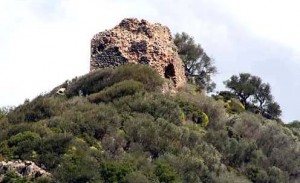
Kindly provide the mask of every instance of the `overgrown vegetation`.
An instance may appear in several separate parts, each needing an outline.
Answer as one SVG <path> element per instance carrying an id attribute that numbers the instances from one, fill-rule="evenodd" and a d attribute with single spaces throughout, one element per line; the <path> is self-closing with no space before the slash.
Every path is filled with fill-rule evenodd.
<path id="1" fill-rule="evenodd" d="M 271 93 L 271 86 L 267 83 L 263 83 L 261 78 L 257 76 L 254 76 L 248 73 L 240 73 L 239 76 L 234 75 L 228 80 L 224 82 L 227 88 L 228 88 L 233 92 L 232 95 L 239 99 L 246 109 L 250 111 L 255 113 L 259 113 L 265 117 L 269 119 L 279 119 L 280 115 L 281 115 L 281 111 L 280 107 L 278 103 L 274 102 L 273 97 Z"/>
<path id="2" fill-rule="evenodd" d="M 4 177 L 5 182 L 112 182 L 144 183 L 151 182 L 163 182 L 167 183 L 184 182 L 216 182 L 220 183 L 229 182 L 243 183 L 250 182 L 274 183 L 291 182 L 299 182 L 300 176 L 300 141 L 299 121 L 285 126 L 275 121 L 267 119 L 258 114 L 247 112 L 238 101 L 230 98 L 231 102 L 224 103 L 224 98 L 216 100 L 203 94 L 188 90 L 179 91 L 176 95 L 164 94 L 160 92 L 163 82 L 158 74 L 149 67 L 142 65 L 127 65 L 114 69 L 107 69 L 96 71 L 64 84 L 66 88 L 66 97 L 52 93 L 39 96 L 11 110 L 2 110 L 0 121 L 0 160 L 18 159 L 34 161 L 37 165 L 43 165 L 53 176 L 52 180 L 41 180 L 20 178 L 11 172 Z"/>
<path id="3" fill-rule="evenodd" d="M 178 53 L 184 63 L 185 73 L 189 81 L 198 86 L 199 88 L 208 92 L 212 92 L 215 89 L 216 85 L 212 80 L 212 76 L 217 73 L 217 69 L 214 65 L 212 58 L 208 56 L 200 44 L 196 44 L 193 37 L 189 36 L 187 33 L 183 32 L 175 34 L 174 38 L 174 42 L 178 49 Z"/>

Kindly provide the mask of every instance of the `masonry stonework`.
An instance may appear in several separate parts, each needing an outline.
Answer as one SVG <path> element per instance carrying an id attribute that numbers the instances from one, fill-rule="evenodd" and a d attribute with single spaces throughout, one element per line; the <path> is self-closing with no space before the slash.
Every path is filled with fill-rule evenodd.
<path id="1" fill-rule="evenodd" d="M 90 72 L 100 68 L 112 67 L 116 67 L 125 63 L 146 64 L 157 70 L 162 77 L 171 79 L 177 88 L 184 86 L 186 82 L 186 78 L 182 61 L 177 53 L 177 49 L 174 43 L 169 28 L 157 23 L 152 24 L 144 20 L 139 21 L 138 19 L 132 18 L 121 20 L 121 23 L 112 29 L 96 34 L 91 41 L 91 51 Z"/>

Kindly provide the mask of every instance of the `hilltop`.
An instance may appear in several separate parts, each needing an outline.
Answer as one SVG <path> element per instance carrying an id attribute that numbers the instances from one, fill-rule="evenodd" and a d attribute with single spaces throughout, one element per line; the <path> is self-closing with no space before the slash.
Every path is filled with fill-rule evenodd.
<path id="1" fill-rule="evenodd" d="M 34 182 L 100 182 L 240 182 L 297 182 L 299 178 L 300 163 L 299 158 L 299 125 L 287 126 L 277 122 L 246 111 L 238 112 L 233 112 L 224 107 L 224 102 L 216 100 L 196 91 L 196 86 L 190 85 L 175 94 L 162 93 L 161 88 L 166 80 L 161 78 L 159 74 L 148 66 L 128 64 L 114 69 L 109 68 L 96 71 L 75 79 L 62 85 L 66 88 L 63 95 L 56 94 L 57 89 L 28 101 L 12 110 L 2 117 L 0 121 L 0 155 L 0 159 L 5 161 L 15 159 L 30 160 L 43 167 L 52 174 L 51 180 L 47 178 L 29 179 Z M 6 174 L 5 180 L 15 180 L 11 174 Z M 24 177 L 17 180 L 25 182 Z"/>
<path id="2" fill-rule="evenodd" d="M 19 182 L 26 183 L 33 182 L 46 183 L 55 182 L 84 183 L 88 182 L 123 183 L 140 183 L 155 182 L 174 183 L 185 182 L 246 183 L 250 182 L 265 183 L 300 182 L 300 122 L 296 121 L 290 124 L 284 124 L 280 119 L 280 106 L 274 101 L 269 83 L 263 83 L 261 78 L 247 73 L 241 73 L 224 82 L 229 91 L 219 91 L 214 95 L 207 95 L 215 89 L 215 84 L 210 77 L 217 72 L 212 60 L 200 45 L 195 43 L 192 37 L 184 33 L 176 34 L 174 40 L 168 28 L 158 24 L 151 24 L 145 20 L 125 19 L 114 28 L 97 34 L 91 40 L 90 73 L 66 81 L 49 92 L 42 94 L 31 100 L 27 100 L 21 105 L 11 108 L 1 108 L 0 113 L 0 182 Z"/>

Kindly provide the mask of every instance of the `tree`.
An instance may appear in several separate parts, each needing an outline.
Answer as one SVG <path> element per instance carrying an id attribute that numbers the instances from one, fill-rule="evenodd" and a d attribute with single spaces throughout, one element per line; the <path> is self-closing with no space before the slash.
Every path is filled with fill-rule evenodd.
<path id="1" fill-rule="evenodd" d="M 270 94 L 271 90 L 271 88 L 269 84 L 262 83 L 260 86 L 258 86 L 257 90 L 254 97 L 256 101 L 260 102 L 259 103 L 259 107 L 262 112 L 264 105 L 266 105 L 266 103 L 273 100 L 273 96 Z"/>
<path id="2" fill-rule="evenodd" d="M 204 89 L 208 92 L 212 92 L 214 89 L 216 85 L 211 79 L 212 75 L 216 74 L 217 70 L 215 66 L 213 64 L 213 60 L 208 56 L 200 45 L 195 43 L 194 38 L 190 36 L 186 33 L 182 32 L 181 34 L 177 33 L 178 34 L 175 34 L 174 42 L 175 44 L 178 48 L 178 53 L 182 60 L 184 64 L 185 70 L 185 72 L 189 80 L 194 82 L 203 89 Z"/>
<path id="3" fill-rule="evenodd" d="M 233 91 L 233 93 L 237 95 L 244 106 L 247 108 L 248 104 L 247 100 L 248 100 L 249 97 L 255 93 L 255 87 L 253 83 L 255 82 L 251 81 L 252 78 L 250 74 L 248 73 L 240 73 L 239 76 L 234 75 L 228 80 L 224 82 L 225 86 Z"/>
<path id="4" fill-rule="evenodd" d="M 231 90 L 239 99 L 245 107 L 248 110 L 262 114 L 265 117 L 271 119 L 277 119 L 281 114 L 281 110 L 279 104 L 273 101 L 273 97 L 271 93 L 271 86 L 267 83 L 263 83 L 261 78 L 257 76 L 254 76 L 248 73 L 240 73 L 239 76 L 234 75 L 230 77 L 230 79 L 224 82 L 225 86 Z"/>
<path id="5" fill-rule="evenodd" d="M 276 102 L 269 102 L 266 106 L 266 110 L 265 110 L 263 115 L 268 118 L 273 119 L 278 119 L 282 112 L 278 103 Z"/>
<path id="6" fill-rule="evenodd" d="M 0 107 L 0 119 L 6 116 L 7 116 L 8 113 L 14 109 L 14 107 L 10 106 L 6 106 L 4 107 Z"/>

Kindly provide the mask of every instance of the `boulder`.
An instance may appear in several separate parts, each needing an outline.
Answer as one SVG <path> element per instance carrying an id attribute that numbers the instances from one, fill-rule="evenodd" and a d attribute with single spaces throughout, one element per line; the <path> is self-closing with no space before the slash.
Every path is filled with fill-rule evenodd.
<path id="1" fill-rule="evenodd" d="M 0 183 L 6 173 L 10 172 L 14 172 L 15 173 L 21 177 L 37 178 L 38 177 L 51 177 L 51 174 L 46 171 L 38 166 L 33 162 L 31 161 L 26 161 L 16 160 L 12 161 L 1 161 L 0 164 Z"/>

